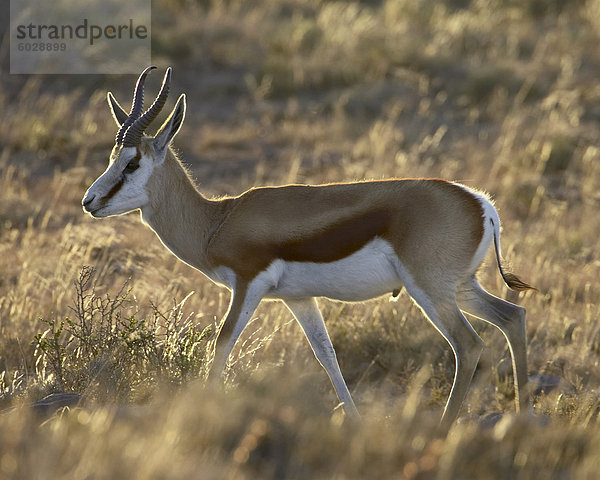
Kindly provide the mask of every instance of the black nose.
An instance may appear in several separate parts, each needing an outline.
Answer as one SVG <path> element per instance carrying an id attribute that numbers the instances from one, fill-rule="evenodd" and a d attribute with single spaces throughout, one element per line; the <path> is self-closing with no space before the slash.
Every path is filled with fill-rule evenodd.
<path id="1" fill-rule="evenodd" d="M 88 209 L 88 208 L 94 199 L 95 197 L 95 195 L 91 195 L 93 196 L 87 196 L 82 200 L 82 204 L 84 208 Z"/>

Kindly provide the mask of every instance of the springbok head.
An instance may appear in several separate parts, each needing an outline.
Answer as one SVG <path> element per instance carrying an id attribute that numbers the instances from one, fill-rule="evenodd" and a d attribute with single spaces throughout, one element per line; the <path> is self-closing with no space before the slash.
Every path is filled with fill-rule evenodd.
<path id="1" fill-rule="evenodd" d="M 185 115 L 185 93 L 180 96 L 174 108 L 155 136 L 147 136 L 143 133 L 156 118 L 164 106 L 168 96 L 172 70 L 170 66 L 166 71 L 160 92 L 151 106 L 143 113 L 144 82 L 149 72 L 157 67 L 151 66 L 143 71 L 139 77 L 134 92 L 131 110 L 128 114 L 119 104 L 111 93 L 106 96 L 114 119 L 119 127 L 114 147 L 111 152 L 108 167 L 87 190 L 82 201 L 83 209 L 94 217 L 104 217 L 126 213 L 136 209 L 141 209 L 149 203 L 148 180 L 161 168 L 172 140 L 179 130 Z"/>

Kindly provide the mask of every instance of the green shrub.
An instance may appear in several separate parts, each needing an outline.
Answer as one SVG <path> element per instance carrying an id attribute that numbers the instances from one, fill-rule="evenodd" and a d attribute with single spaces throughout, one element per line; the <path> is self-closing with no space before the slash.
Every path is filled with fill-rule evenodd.
<path id="1" fill-rule="evenodd" d="M 94 268 L 84 267 L 75 283 L 75 302 L 71 309 L 74 316 L 61 319 L 40 319 L 48 328 L 35 337 L 36 347 L 36 366 L 38 377 L 64 391 L 86 392 L 95 396 L 114 396 L 118 398 L 129 398 L 138 396 L 161 381 L 180 384 L 205 373 L 205 361 L 207 357 L 211 327 L 200 328 L 184 315 L 183 308 L 189 295 L 166 312 L 153 305 L 152 318 L 141 318 L 132 295 L 129 281 L 125 282 L 114 297 L 97 295 L 94 280 Z"/>

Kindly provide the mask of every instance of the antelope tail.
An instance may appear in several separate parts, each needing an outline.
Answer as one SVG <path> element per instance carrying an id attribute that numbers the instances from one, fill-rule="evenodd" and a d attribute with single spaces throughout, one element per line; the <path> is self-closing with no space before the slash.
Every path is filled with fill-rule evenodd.
<path id="1" fill-rule="evenodd" d="M 518 291 L 532 290 L 539 291 L 538 289 L 523 281 L 513 273 L 505 273 L 501 263 L 500 246 L 500 239 L 499 241 L 500 232 L 499 225 L 495 225 L 494 220 L 490 218 L 491 224 L 492 222 L 494 246 L 498 269 L 505 283 L 511 290 Z"/>

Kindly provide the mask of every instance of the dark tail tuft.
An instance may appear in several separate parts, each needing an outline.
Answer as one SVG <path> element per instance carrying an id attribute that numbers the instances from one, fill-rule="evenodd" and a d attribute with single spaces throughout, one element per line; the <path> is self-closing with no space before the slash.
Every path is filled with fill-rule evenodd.
<path id="1" fill-rule="evenodd" d="M 521 279 L 514 274 L 510 273 L 505 273 L 502 266 L 500 258 L 499 244 L 498 240 L 499 230 L 496 228 L 492 219 L 489 219 L 494 229 L 494 245 L 497 263 L 499 271 L 506 285 L 512 290 L 517 291 L 521 291 L 530 290 L 539 291 L 538 289 L 521 280 Z"/>
<path id="2" fill-rule="evenodd" d="M 501 268 L 500 272 L 502 276 L 504 281 L 509 288 L 515 291 L 519 291 L 532 290 L 539 291 L 538 289 L 528 284 L 520 279 L 515 275 L 511 273 L 504 273 Z"/>

